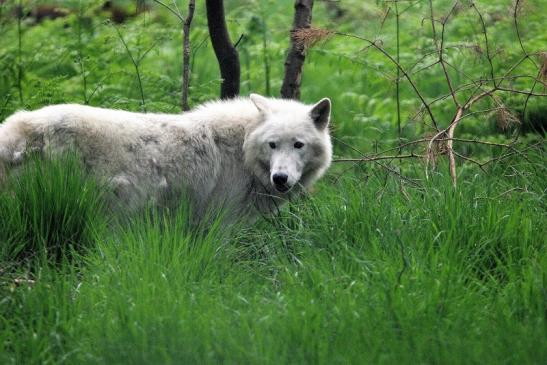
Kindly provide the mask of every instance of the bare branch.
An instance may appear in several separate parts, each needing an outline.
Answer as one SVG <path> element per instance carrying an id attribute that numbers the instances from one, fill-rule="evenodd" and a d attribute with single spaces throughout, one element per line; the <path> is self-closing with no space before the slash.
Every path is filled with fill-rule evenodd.
<path id="1" fill-rule="evenodd" d="M 439 56 L 438 61 L 441 65 L 448 87 L 454 103 L 456 107 L 460 107 L 460 103 L 458 101 L 448 72 L 445 65 L 443 55 L 444 55 L 445 31 L 445 26 L 448 20 L 456 8 L 460 1 L 456 1 L 448 14 L 441 23 L 442 27 L 441 34 L 440 47 L 438 44 L 436 37 L 435 25 L 433 9 L 432 0 L 429 1 L 430 8 L 431 20 L 435 45 L 437 49 Z"/>
<path id="2" fill-rule="evenodd" d="M 438 126 L 435 118 L 429 105 L 406 70 L 386 51 L 375 42 L 369 40 L 363 37 L 347 33 L 341 32 L 331 32 L 334 34 L 340 36 L 358 39 L 363 41 L 367 43 L 372 47 L 376 49 L 381 53 L 396 66 L 405 77 L 420 100 L 423 106 L 426 110 L 436 130 L 438 130 Z"/>
<path id="3" fill-rule="evenodd" d="M 471 7 L 475 10 L 479 17 L 482 28 L 482 30 L 485 40 L 486 54 L 487 60 L 490 66 L 490 75 L 492 80 L 495 80 L 494 69 L 492 58 L 491 53 L 490 55 L 490 50 L 487 32 L 485 23 L 482 14 L 478 9 L 474 3 L 471 3 Z M 493 81 L 494 87 L 496 87 L 496 83 L 497 82 Z"/>
<path id="4" fill-rule="evenodd" d="M 518 40 L 524 55 L 508 68 L 500 78 L 495 75 L 494 59 L 497 55 L 492 49 L 486 24 L 482 14 L 474 3 L 470 5 L 478 17 L 484 42 L 485 52 L 480 51 L 487 64 L 488 76 L 475 77 L 458 68 L 446 60 L 446 48 L 461 48 L 457 46 L 446 47 L 446 25 L 456 12 L 457 7 L 461 5 L 460 1 L 456 1 L 446 16 L 439 21 L 435 19 L 432 0 L 429 0 L 429 7 L 431 26 L 435 51 L 426 53 L 408 69 L 403 68 L 399 55 L 399 46 L 397 42 L 397 55 L 393 56 L 382 47 L 381 43 L 348 33 L 332 31 L 328 34 L 354 38 L 368 43 L 364 49 L 374 48 L 397 67 L 397 83 L 396 96 L 398 92 L 400 73 L 408 81 L 421 103 L 420 109 L 412 119 L 427 111 L 436 131 L 433 136 L 412 141 L 401 143 L 400 128 L 400 111 L 398 110 L 399 145 L 395 147 L 367 156 L 361 153 L 359 158 L 337 158 L 333 162 L 376 162 L 383 160 L 397 160 L 417 158 L 426 158 L 426 178 L 428 174 L 428 166 L 434 159 L 435 154 L 446 154 L 448 158 L 449 170 L 453 186 L 457 187 L 456 157 L 476 165 L 482 169 L 485 165 L 516 154 L 526 158 L 522 151 L 515 148 L 516 140 L 511 143 L 498 143 L 473 139 L 456 138 L 455 134 L 458 127 L 464 119 L 480 114 L 495 112 L 509 112 L 497 94 L 526 95 L 526 102 L 532 97 L 546 97 L 547 93 L 534 91 L 537 84 L 547 86 L 544 75 L 547 68 L 540 70 L 538 75 L 513 75 L 522 63 L 529 59 L 535 64 L 530 57 L 541 53 L 528 53 L 523 45 L 518 26 L 517 13 L 520 0 L 515 4 L 514 20 Z M 437 66 L 441 69 L 448 87 L 448 93 L 427 102 L 410 75 Z M 454 147 L 454 142 L 477 144 L 508 149 L 509 152 L 493 159 L 483 162 L 457 152 Z M 445 128 L 440 129 L 431 108 L 434 104 L 450 98 L 456 107 L 449 123 Z M 426 151 L 425 155 L 413 153 L 402 154 L 402 149 L 426 143 Z M 523 90 L 513 86 L 513 81 L 526 78 L 534 81 L 530 90 Z M 495 102 L 495 107 L 472 111 L 473 107 L 482 100 L 490 98 Z M 453 70 L 467 82 L 462 84 L 454 84 L 449 72 L 448 68 Z M 392 0 L 397 19 L 396 30 L 398 28 L 400 12 L 398 6 L 398 0 Z M 423 65 L 428 56 L 437 54 L 436 61 L 428 60 L 427 64 Z M 389 155 L 394 151 L 398 151 L 400 155 Z"/>
<path id="5" fill-rule="evenodd" d="M 411 153 L 412 154 L 402 155 L 380 156 L 376 157 L 372 157 L 352 158 L 348 158 L 334 159 L 331 161 L 335 163 L 342 162 L 370 162 L 384 160 L 395 160 L 399 159 L 418 158 L 422 158 L 425 156 Z"/>
<path id="6" fill-rule="evenodd" d="M 454 155 L 466 161 L 467 161 L 471 162 L 475 164 L 484 172 L 486 172 L 486 171 L 481 163 L 469 157 L 463 155 L 455 151 L 453 151 Z"/>
<path id="7" fill-rule="evenodd" d="M 120 40 L 124 47 L 126 52 L 132 63 L 134 67 L 139 88 L 141 99 L 141 107 L 144 112 L 146 112 L 146 105 L 143 86 L 140 71 L 140 61 L 143 59 L 136 59 L 133 55 L 122 35 L 120 31 L 116 25 L 112 24 Z"/>
<path id="8" fill-rule="evenodd" d="M 172 8 L 163 2 L 159 0 L 152 0 L 156 3 L 160 5 L 169 11 L 174 15 L 182 22 L 186 21 L 185 20 L 181 13 L 180 13 L 177 8 L 176 10 Z"/>

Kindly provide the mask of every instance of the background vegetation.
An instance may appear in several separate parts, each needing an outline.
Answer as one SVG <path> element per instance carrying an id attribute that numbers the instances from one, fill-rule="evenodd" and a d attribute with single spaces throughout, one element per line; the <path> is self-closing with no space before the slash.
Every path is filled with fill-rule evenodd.
<path id="1" fill-rule="evenodd" d="M 453 189 L 442 148 L 436 153 L 438 164 L 426 180 L 424 160 L 417 158 L 335 163 L 328 176 L 308 196 L 288 205 L 278 216 L 225 230 L 218 221 L 206 230 L 189 226 L 184 203 L 177 212 L 150 211 L 128 218 L 109 214 L 100 199 L 105 189 L 84 175 L 71 155 L 59 161 L 30 164 L 0 195 L 0 363 L 273 363 L 543 363 L 547 362 L 545 174 L 544 139 L 546 98 L 510 93 L 480 101 L 476 108 L 487 112 L 469 115 L 458 129 L 456 137 L 512 146 L 458 143 L 456 152 L 478 162 L 458 160 L 459 186 Z M 180 112 L 183 24 L 164 8 L 148 0 L 141 11 L 130 1 L 22 1 L 0 1 L 0 121 L 19 108 L 35 109 L 46 104 L 72 102 L 141 111 Z M 432 129 L 410 84 L 401 78 L 399 99 L 396 95 L 397 69 L 382 54 L 359 39 L 333 35 L 308 50 L 301 95 L 307 103 L 328 95 L 332 99 L 336 159 L 369 157 L 401 143 L 429 136 Z M 501 76 L 527 52 L 535 54 L 520 64 L 508 87 L 543 93 L 542 54 L 547 40 L 542 11 L 547 4 L 542 0 L 520 2 L 516 29 L 512 2 L 499 0 L 476 2 L 488 31 L 492 65 L 487 59 L 482 25 L 468 2 L 460 2 L 446 27 L 446 59 L 454 66 L 448 72 L 456 85 L 488 78 L 491 70 Z M 429 1 L 371 2 L 348 0 L 340 2 L 315 2 L 313 27 L 357 35 L 376 41 L 410 72 L 424 98 L 431 101 L 450 92 L 440 67 L 427 67 L 436 57 L 421 57 L 433 50 Z M 227 1 L 227 19 L 233 41 L 244 35 L 238 45 L 242 68 L 241 94 L 256 92 L 273 96 L 279 95 L 293 7 L 292 0 Z M 198 2 L 191 30 L 190 106 L 217 97 L 219 89 L 218 67 L 209 42 L 203 3 Z M 455 108 L 448 97 L 431 106 L 443 129 L 449 125 Z M 449 13 L 454 2 L 439 0 L 431 2 L 438 20 Z M 418 144 L 405 153 L 425 155 L 424 146 Z M 399 11 L 399 38 L 394 7 Z M 176 2 L 184 14 L 186 2 Z"/>

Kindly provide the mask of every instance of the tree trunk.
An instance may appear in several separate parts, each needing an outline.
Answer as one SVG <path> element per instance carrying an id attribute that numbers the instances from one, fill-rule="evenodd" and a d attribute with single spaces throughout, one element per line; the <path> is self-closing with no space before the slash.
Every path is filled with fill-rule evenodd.
<path id="1" fill-rule="evenodd" d="M 183 77 L 182 94 L 181 105 L 183 111 L 188 111 L 190 108 L 188 102 L 189 82 L 189 78 L 190 50 L 190 29 L 195 7 L 195 0 L 189 0 L 188 7 L 188 13 L 184 21 L 183 26 Z"/>
<path id="2" fill-rule="evenodd" d="M 291 44 L 285 63 L 285 73 L 283 83 L 281 89 L 281 95 L 283 98 L 296 99 L 300 99 L 300 89 L 303 64 L 305 60 L 305 50 L 303 45 L 296 43 L 292 34 L 299 29 L 310 27 L 312 16 L 313 0 L 295 0 L 295 11 L 293 24 L 293 28 L 291 31 Z"/>
<path id="3" fill-rule="evenodd" d="M 220 95 L 222 99 L 233 98 L 239 94 L 240 82 L 240 66 L 238 54 L 230 39 L 225 19 L 224 11 L 223 0 L 206 0 L 206 7 L 209 32 L 214 51 L 219 64 L 222 81 L 221 86 L 221 93 Z"/>
<path id="4" fill-rule="evenodd" d="M 137 15 L 145 11 L 146 9 L 146 4 L 145 0 L 136 0 L 136 15 Z"/>

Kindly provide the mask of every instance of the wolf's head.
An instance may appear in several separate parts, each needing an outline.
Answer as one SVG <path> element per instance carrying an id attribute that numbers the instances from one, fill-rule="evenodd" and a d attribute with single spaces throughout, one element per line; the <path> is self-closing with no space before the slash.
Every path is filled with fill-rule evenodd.
<path id="1" fill-rule="evenodd" d="M 313 105 L 306 105 L 296 101 L 267 98 L 251 93 L 250 98 L 258 110 L 261 118 L 259 123 L 247 133 L 244 143 L 245 164 L 255 175 L 268 190 L 277 193 L 287 193 L 294 187 L 298 185 L 305 187 L 309 186 L 323 174 L 329 166 L 332 158 L 332 148 L 328 128 L 330 117 L 331 103 L 329 99 L 325 98 Z"/>

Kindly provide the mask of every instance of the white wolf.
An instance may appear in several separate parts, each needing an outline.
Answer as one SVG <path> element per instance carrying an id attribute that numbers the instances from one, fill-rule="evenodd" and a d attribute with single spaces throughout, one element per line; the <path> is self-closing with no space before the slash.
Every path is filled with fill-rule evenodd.
<path id="1" fill-rule="evenodd" d="M 210 209 L 229 206 L 233 210 L 229 213 L 255 215 L 270 212 L 292 195 L 309 186 L 325 173 L 331 162 L 332 150 L 328 126 L 330 118 L 331 102 L 326 98 L 311 106 L 296 101 L 268 98 L 255 94 L 247 98 L 209 102 L 189 112 L 181 114 L 146 114 L 98 108 L 80 105 L 53 105 L 34 111 L 20 111 L 9 117 L 0 127 L 0 176 L 24 162 L 29 152 L 33 150 L 48 156 L 74 148 L 82 158 L 83 164 L 91 173 L 110 182 L 118 199 L 134 207 L 141 206 L 151 199 L 161 205 L 170 201 L 183 192 L 187 193 L 198 217 Z"/>

